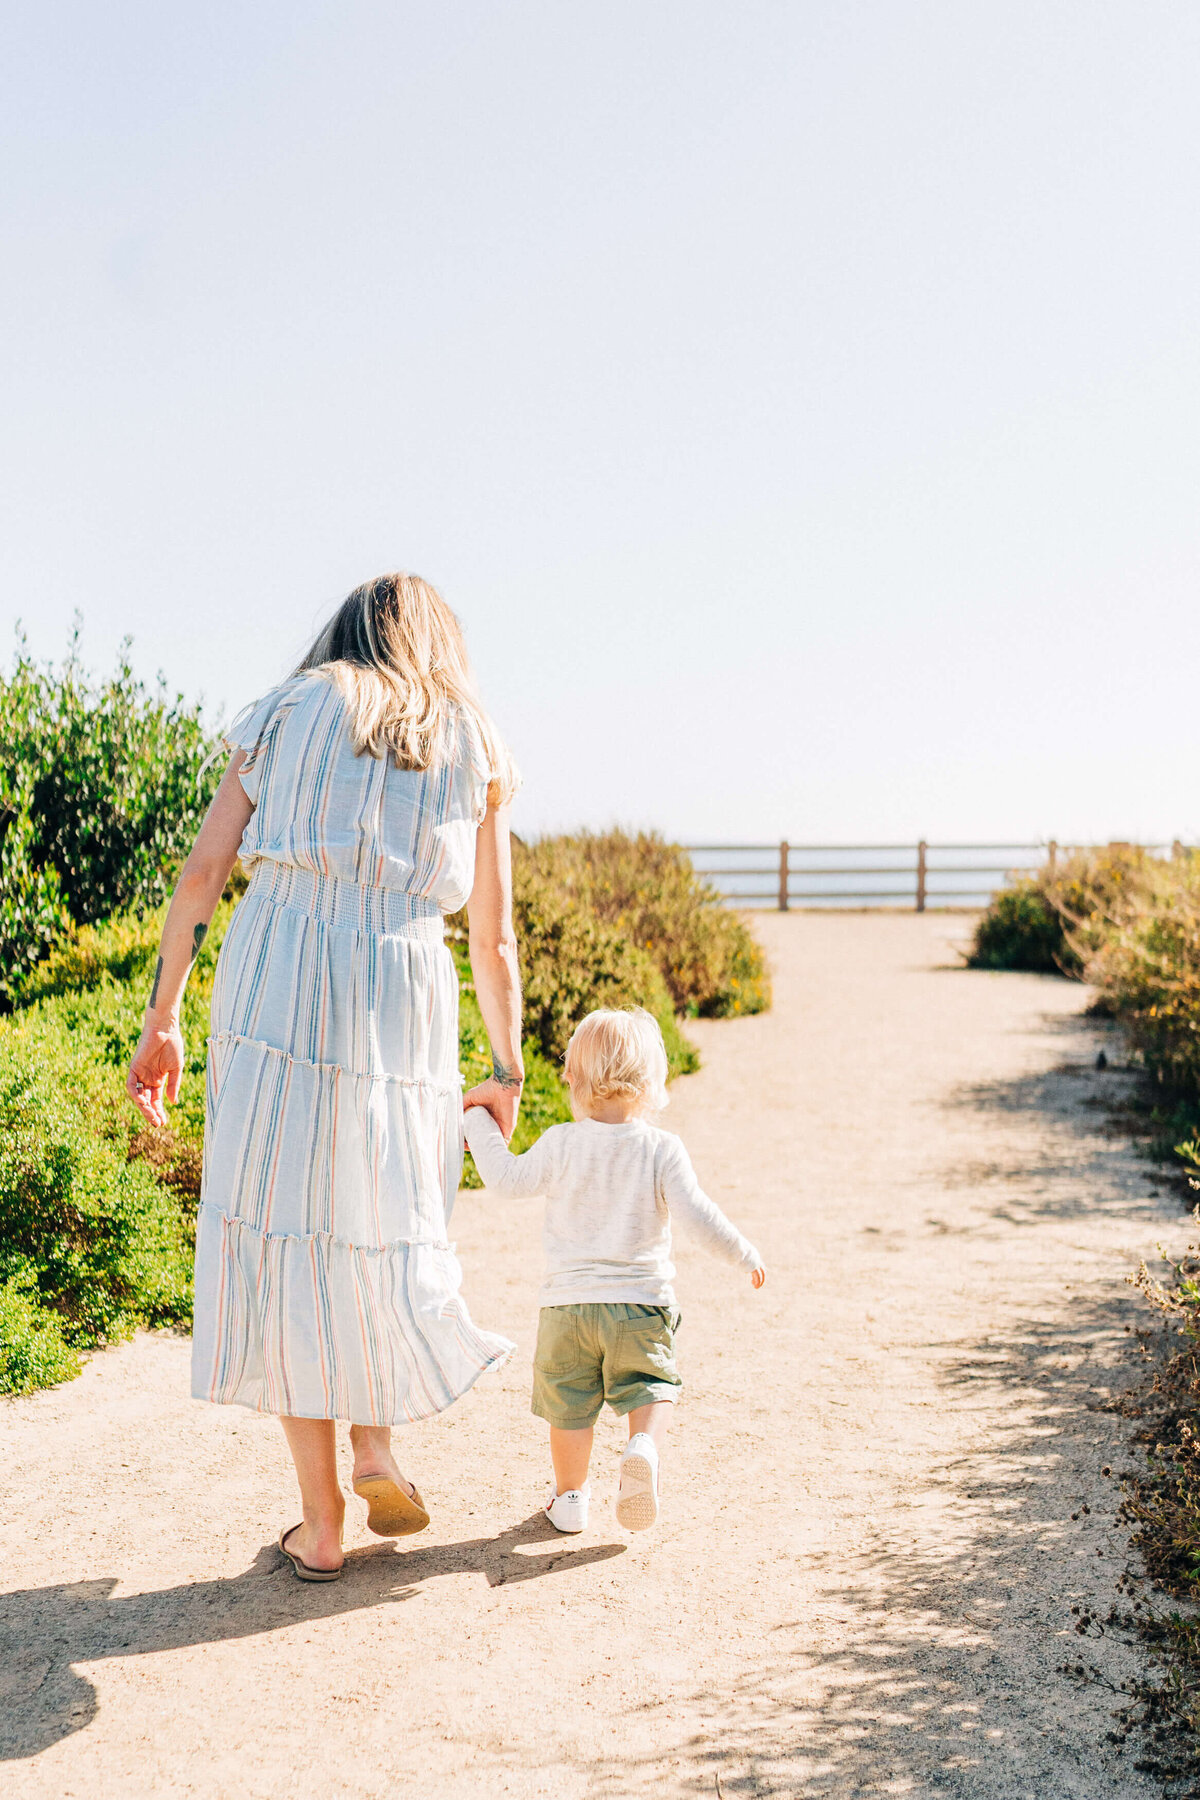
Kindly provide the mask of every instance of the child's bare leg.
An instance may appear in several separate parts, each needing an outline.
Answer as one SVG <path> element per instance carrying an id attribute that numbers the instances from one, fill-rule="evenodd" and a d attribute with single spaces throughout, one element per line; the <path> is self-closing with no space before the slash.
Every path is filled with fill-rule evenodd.
<path id="1" fill-rule="evenodd" d="M 595 1428 L 566 1429 L 550 1426 L 550 1445 L 557 1492 L 561 1494 L 582 1489 L 587 1480 Z"/>
<path id="2" fill-rule="evenodd" d="M 643 1432 L 649 1435 L 659 1450 L 663 1445 L 673 1407 L 673 1402 L 656 1402 L 633 1409 L 627 1416 L 630 1436 Z"/>

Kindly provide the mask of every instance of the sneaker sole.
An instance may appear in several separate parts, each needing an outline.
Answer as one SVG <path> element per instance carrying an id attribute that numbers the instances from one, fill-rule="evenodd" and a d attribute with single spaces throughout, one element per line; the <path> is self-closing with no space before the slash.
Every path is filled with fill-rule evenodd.
<path id="1" fill-rule="evenodd" d="M 620 1491 L 616 1506 L 617 1523 L 630 1531 L 640 1531 L 650 1528 L 656 1521 L 658 1510 L 654 1472 L 648 1459 L 640 1454 L 634 1453 L 623 1458 L 620 1468 Z"/>

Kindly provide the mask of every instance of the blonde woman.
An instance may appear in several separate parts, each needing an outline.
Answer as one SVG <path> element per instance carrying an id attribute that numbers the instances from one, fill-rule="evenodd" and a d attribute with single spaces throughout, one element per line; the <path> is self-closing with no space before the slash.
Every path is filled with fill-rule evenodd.
<path id="1" fill-rule="evenodd" d="M 172 898 L 141 1039 L 129 1070 L 128 1093 L 147 1122 L 163 1125 L 184 1064 L 179 1018 L 184 985 L 237 856 L 251 876 L 221 947 L 212 1005 L 203 1186 L 197 1232 L 193 1395 L 279 1415 L 296 1468 L 304 1518 L 278 1541 L 301 1580 L 335 1580 L 341 1571 L 344 1500 L 336 1469 L 335 1420 L 350 1421 L 355 1492 L 368 1502 L 368 1527 L 386 1537 L 420 1530 L 430 1522 L 420 1495 L 393 1458 L 390 1427 L 441 1412 L 513 1351 L 507 1340 L 476 1328 L 458 1292 L 462 1273 L 445 1236 L 462 1164 L 456 970 L 443 940 L 443 915 L 468 903 L 471 966 L 493 1053 L 493 1077 L 471 1092 L 511 1136 L 522 1090 L 519 983 L 512 925 L 508 808 L 517 780 L 509 757 L 476 695 L 458 622 L 438 593 L 418 577 L 394 573 L 351 592 L 291 677 L 236 718 L 225 739 L 233 754 Z"/>

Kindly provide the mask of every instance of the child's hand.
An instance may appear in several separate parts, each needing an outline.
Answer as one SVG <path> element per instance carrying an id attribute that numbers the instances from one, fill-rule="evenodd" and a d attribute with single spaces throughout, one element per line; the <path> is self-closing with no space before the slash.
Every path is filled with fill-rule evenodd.
<path id="1" fill-rule="evenodd" d="M 761 1288 L 764 1284 L 766 1279 L 766 1268 L 761 1266 L 752 1271 L 751 1278 L 753 1287 L 757 1290 Z"/>
<path id="2" fill-rule="evenodd" d="M 476 1085 L 463 1096 L 464 1111 L 478 1106 L 489 1112 L 500 1129 L 506 1144 L 510 1141 L 515 1129 L 521 1094 L 520 1086 L 508 1087 L 493 1078 Z"/>

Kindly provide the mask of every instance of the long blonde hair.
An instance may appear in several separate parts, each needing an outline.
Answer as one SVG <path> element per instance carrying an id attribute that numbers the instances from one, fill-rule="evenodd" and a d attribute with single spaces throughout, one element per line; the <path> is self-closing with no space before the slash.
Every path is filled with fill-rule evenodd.
<path id="1" fill-rule="evenodd" d="M 436 589 L 415 574 L 388 573 L 358 587 L 343 601 L 295 671 L 321 670 L 344 696 L 355 755 L 391 756 L 399 768 L 427 770 L 443 756 L 455 710 L 468 716 L 477 727 L 491 770 L 488 798 L 495 805 L 511 800 L 519 780 L 513 761 L 478 697 L 459 622 Z"/>

